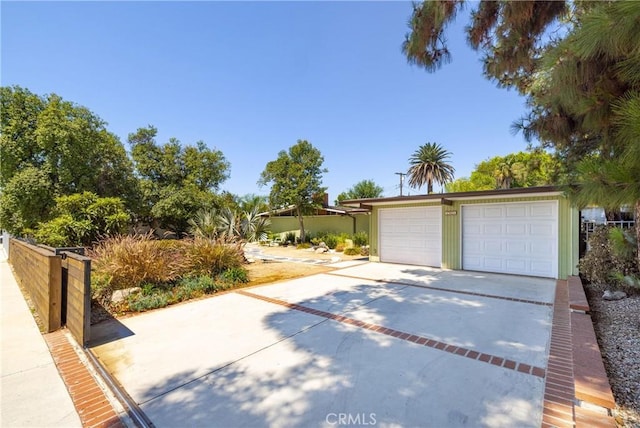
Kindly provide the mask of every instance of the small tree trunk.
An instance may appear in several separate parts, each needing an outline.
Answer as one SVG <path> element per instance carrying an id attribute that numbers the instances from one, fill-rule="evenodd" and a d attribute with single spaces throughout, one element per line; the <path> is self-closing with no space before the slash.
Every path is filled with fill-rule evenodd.
<path id="1" fill-rule="evenodd" d="M 640 272 L 640 199 L 635 202 L 634 219 L 635 223 L 634 224 L 636 239 L 637 249 L 636 247 L 637 252 L 636 257 L 637 267 Z"/>
<path id="2" fill-rule="evenodd" d="M 304 222 L 302 212 L 299 206 L 297 208 L 297 214 L 299 222 L 300 228 L 300 242 L 302 243 L 306 242 L 306 239 L 304 227 Z"/>

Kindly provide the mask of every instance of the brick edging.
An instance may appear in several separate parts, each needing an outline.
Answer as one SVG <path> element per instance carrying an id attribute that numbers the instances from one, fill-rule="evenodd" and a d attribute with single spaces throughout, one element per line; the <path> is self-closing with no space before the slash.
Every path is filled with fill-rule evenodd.
<path id="1" fill-rule="evenodd" d="M 59 330 L 55 332 L 43 335 L 52 355 L 56 366 L 66 386 L 81 421 L 83 427 L 120 428 L 126 428 L 105 393 L 91 373 L 81 360 L 76 350 L 71 343 L 64 330 Z"/>
<path id="2" fill-rule="evenodd" d="M 574 403 L 575 395 L 573 369 L 571 326 L 567 280 L 558 280 L 556 286 L 549 353 L 545 382 L 542 427 L 574 427 Z"/>

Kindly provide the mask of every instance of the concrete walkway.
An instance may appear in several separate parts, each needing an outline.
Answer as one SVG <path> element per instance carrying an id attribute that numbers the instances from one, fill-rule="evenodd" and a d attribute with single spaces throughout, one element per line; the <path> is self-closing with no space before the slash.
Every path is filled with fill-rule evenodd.
<path id="1" fill-rule="evenodd" d="M 82 426 L 66 387 L 60 376 L 44 339 L 35 322 L 16 282 L 3 250 L 0 247 L 0 275 L 1 299 L 0 320 L 1 324 L 0 417 L 0 427 L 78 427 Z"/>

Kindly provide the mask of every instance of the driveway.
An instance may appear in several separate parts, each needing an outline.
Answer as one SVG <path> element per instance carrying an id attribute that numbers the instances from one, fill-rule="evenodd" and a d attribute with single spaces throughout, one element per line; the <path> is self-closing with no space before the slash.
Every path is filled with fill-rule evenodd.
<path id="1" fill-rule="evenodd" d="M 549 347 L 555 280 L 514 276 L 442 270 L 411 266 L 377 263 L 345 264 L 343 269 L 280 283 L 246 289 L 129 318 L 101 323 L 93 327 L 92 351 L 156 426 L 305 426 L 537 426 L 542 422 L 544 379 Z"/>

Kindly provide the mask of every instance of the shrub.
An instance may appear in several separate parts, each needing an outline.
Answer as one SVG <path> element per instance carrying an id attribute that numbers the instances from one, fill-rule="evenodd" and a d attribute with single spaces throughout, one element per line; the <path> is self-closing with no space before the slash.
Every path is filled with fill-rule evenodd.
<path id="1" fill-rule="evenodd" d="M 362 232 L 358 232 L 353 235 L 353 241 L 354 245 L 359 247 L 368 245 L 368 235 L 366 232 L 360 231 Z"/>
<path id="2" fill-rule="evenodd" d="M 230 268 L 222 272 L 219 277 L 224 282 L 228 284 L 234 284 L 245 283 L 249 282 L 248 273 L 245 268 L 239 267 L 233 267 L 235 268 Z"/>
<path id="3" fill-rule="evenodd" d="M 182 287 L 193 291 L 194 292 L 200 292 L 204 294 L 214 293 L 217 289 L 215 281 L 209 276 L 196 276 L 194 277 L 188 277 L 181 279 L 176 288 Z"/>
<path id="4" fill-rule="evenodd" d="M 301 243 L 297 244 L 296 248 L 299 249 L 306 249 L 311 248 L 311 244 L 307 242 L 303 243 Z"/>
<path id="5" fill-rule="evenodd" d="M 216 285 L 212 278 L 207 276 L 199 276 L 195 277 L 189 277 L 181 279 L 172 290 L 171 297 L 171 303 L 179 302 L 202 296 L 216 291 Z"/>
<path id="6" fill-rule="evenodd" d="M 105 307 L 109 306 L 111 302 L 111 297 L 113 293 L 113 288 L 111 284 L 111 279 L 108 275 L 92 272 L 91 277 L 91 298 L 96 300 Z"/>
<path id="7" fill-rule="evenodd" d="M 132 294 L 127 298 L 127 302 L 128 306 L 131 311 L 140 312 L 163 307 L 167 306 L 169 303 L 168 293 L 164 292 L 160 292 L 147 295 L 142 293 Z"/>
<path id="8" fill-rule="evenodd" d="M 610 228 L 606 226 L 597 226 L 589 239 L 589 249 L 586 254 L 579 262 L 579 270 L 585 279 L 594 285 L 609 285 L 618 286 L 631 285 L 634 281 L 628 281 L 639 273 L 635 258 L 633 231 L 623 231 L 617 228 Z"/>
<path id="9" fill-rule="evenodd" d="M 188 265 L 183 254 L 181 241 L 159 241 L 151 239 L 151 235 L 114 236 L 102 241 L 90 251 L 90 255 L 94 260 L 93 267 L 96 275 L 110 278 L 110 285 L 113 290 L 138 286 L 144 283 L 159 284 L 172 282 L 184 274 Z"/>
<path id="10" fill-rule="evenodd" d="M 348 248 L 344 249 L 344 254 L 347 255 L 360 255 L 361 253 L 361 248 L 359 247 L 350 247 L 352 248 Z"/>
<path id="11" fill-rule="evenodd" d="M 326 235 L 322 237 L 322 241 L 326 244 L 328 248 L 333 249 L 335 249 L 338 243 L 338 236 L 334 234 L 326 234 Z"/>
<path id="12" fill-rule="evenodd" d="M 346 244 L 344 243 L 338 243 L 335 248 L 336 252 L 343 252 L 345 250 Z"/>
<path id="13" fill-rule="evenodd" d="M 284 237 L 284 242 L 287 244 L 295 244 L 296 242 L 296 234 L 293 232 L 287 232 Z"/>
<path id="14" fill-rule="evenodd" d="M 198 238 L 191 240 L 185 241 L 186 251 L 186 255 L 188 262 L 188 271 L 190 275 L 205 275 L 213 277 L 228 269 L 240 267 L 244 261 L 244 253 L 240 243 L 224 243 L 218 240 L 213 240 Z"/>

